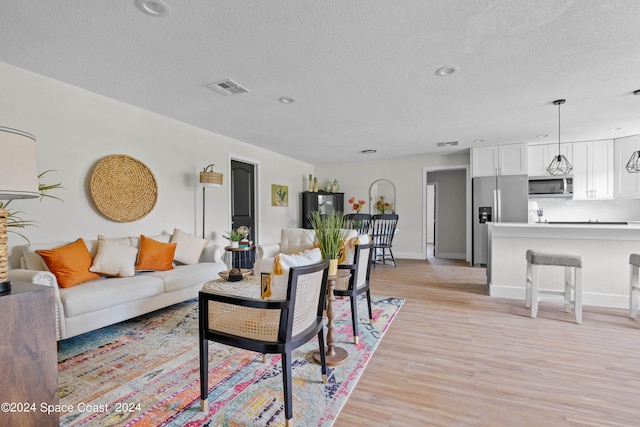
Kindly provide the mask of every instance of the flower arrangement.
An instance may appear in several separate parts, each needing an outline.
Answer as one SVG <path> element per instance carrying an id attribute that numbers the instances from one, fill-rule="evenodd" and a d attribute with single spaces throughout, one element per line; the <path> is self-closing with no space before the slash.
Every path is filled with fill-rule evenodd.
<path id="1" fill-rule="evenodd" d="M 379 214 L 384 214 L 386 210 L 391 208 L 391 204 L 385 201 L 385 196 L 379 196 L 379 198 L 376 202 L 375 207 Z"/>
<path id="2" fill-rule="evenodd" d="M 348 201 L 349 204 L 351 204 L 352 210 L 356 212 L 356 213 L 360 213 L 361 210 L 366 203 L 364 200 L 359 199 L 356 201 L 355 197 L 351 197 Z"/>

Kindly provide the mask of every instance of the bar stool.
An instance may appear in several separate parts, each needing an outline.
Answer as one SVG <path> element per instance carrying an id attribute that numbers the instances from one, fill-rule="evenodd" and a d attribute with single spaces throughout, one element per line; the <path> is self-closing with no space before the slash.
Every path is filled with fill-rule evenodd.
<path id="1" fill-rule="evenodd" d="M 640 290 L 639 272 L 640 264 L 640 254 L 631 254 L 629 259 L 630 269 L 630 301 L 629 318 L 636 318 L 638 309 L 638 298 Z"/>
<path id="2" fill-rule="evenodd" d="M 531 318 L 537 317 L 539 294 L 564 295 L 565 311 L 570 312 L 573 303 L 576 322 L 578 324 L 582 324 L 582 256 L 574 253 L 551 253 L 534 250 L 526 250 L 527 265 L 526 282 L 526 298 L 525 307 L 531 307 Z M 538 267 L 542 265 L 547 266 L 558 266 L 565 267 L 565 276 L 564 291 L 543 290 L 539 290 L 538 285 Z M 571 292 L 573 288 L 574 299 L 571 298 Z"/>

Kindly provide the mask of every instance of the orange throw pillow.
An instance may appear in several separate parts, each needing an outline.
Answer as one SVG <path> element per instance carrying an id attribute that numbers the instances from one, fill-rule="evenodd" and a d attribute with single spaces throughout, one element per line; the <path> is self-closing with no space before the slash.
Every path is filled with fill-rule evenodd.
<path id="1" fill-rule="evenodd" d="M 137 264 L 135 270 L 139 271 L 150 270 L 161 271 L 173 269 L 173 261 L 177 243 L 165 243 L 154 240 L 141 235 L 140 238 L 140 244 Z"/>
<path id="2" fill-rule="evenodd" d="M 89 271 L 93 261 L 90 253 L 81 237 L 74 242 L 51 250 L 35 250 L 44 260 L 48 268 L 56 277 L 58 284 L 61 288 L 66 288 L 74 286 L 84 282 L 100 278 L 100 274 Z"/>

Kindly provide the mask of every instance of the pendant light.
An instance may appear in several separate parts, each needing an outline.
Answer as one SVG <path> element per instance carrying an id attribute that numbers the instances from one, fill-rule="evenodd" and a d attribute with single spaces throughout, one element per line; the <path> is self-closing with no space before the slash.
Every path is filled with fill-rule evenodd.
<path id="1" fill-rule="evenodd" d="M 626 165 L 626 170 L 630 173 L 636 173 L 640 172 L 640 151 L 635 151 L 629 160 Z"/>
<path id="2" fill-rule="evenodd" d="M 626 170 L 630 173 L 636 173 L 640 172 L 640 151 L 635 151 L 629 160 L 626 165 Z M 632 95 L 640 95 L 640 90 L 635 90 Z"/>
<path id="3" fill-rule="evenodd" d="M 569 175 L 572 171 L 572 166 L 568 160 L 565 156 L 561 154 L 560 143 L 560 106 L 566 102 L 565 98 L 553 101 L 553 105 L 558 105 L 558 155 L 553 158 L 550 164 L 547 168 L 547 172 L 551 175 Z"/>

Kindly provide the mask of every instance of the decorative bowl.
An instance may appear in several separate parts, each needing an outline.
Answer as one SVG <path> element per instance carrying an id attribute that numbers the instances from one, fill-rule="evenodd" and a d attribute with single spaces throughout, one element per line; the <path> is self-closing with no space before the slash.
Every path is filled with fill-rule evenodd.
<path id="1" fill-rule="evenodd" d="M 233 280 L 230 280 L 230 273 L 228 269 L 224 271 L 218 273 L 221 278 L 227 281 L 236 281 L 240 279 Z M 241 278 L 243 279 L 250 275 L 252 270 L 248 269 L 241 269 Z M 240 277 L 232 274 L 231 277 L 232 279 L 236 277 Z"/>

